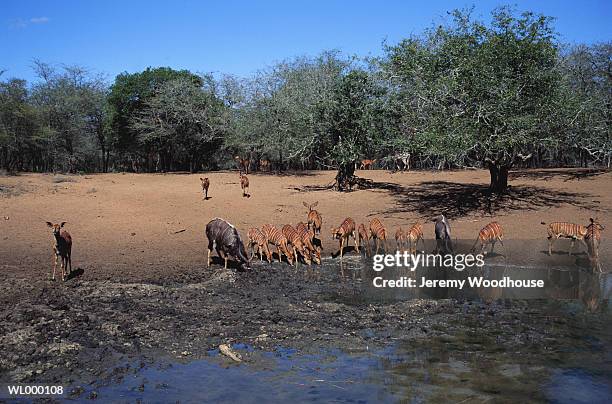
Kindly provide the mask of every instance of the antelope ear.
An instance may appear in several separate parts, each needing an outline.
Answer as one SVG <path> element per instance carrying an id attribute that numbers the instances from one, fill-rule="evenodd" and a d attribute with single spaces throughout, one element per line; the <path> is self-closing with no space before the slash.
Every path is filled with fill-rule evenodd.
<path id="1" fill-rule="evenodd" d="M 315 207 L 318 205 L 318 201 L 316 201 L 310 206 Z"/>
<path id="2" fill-rule="evenodd" d="M 48 227 L 53 227 L 53 224 L 51 222 L 47 221 L 46 223 Z"/>
<path id="3" fill-rule="evenodd" d="M 590 218 L 590 222 L 593 223 L 594 221 L 594 219 L 592 218 Z"/>
<path id="4" fill-rule="evenodd" d="M 60 227 L 64 227 L 64 225 L 68 222 L 61 222 Z"/>
<path id="5" fill-rule="evenodd" d="M 303 205 L 308 208 L 309 208 L 309 205 L 305 202 L 303 202 Z"/>
<path id="6" fill-rule="evenodd" d="M 203 181 L 204 181 L 203 178 L 200 177 L 200 180 Z"/>

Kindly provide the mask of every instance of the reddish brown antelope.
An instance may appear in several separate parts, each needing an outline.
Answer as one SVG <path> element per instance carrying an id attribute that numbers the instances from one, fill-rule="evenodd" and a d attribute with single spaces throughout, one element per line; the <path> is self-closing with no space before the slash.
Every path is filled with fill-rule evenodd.
<path id="1" fill-rule="evenodd" d="M 374 164 L 376 161 L 376 159 L 365 159 L 361 161 L 360 168 L 361 170 L 365 170 L 372 169 Z"/>
<path id="2" fill-rule="evenodd" d="M 250 160 L 251 159 L 247 158 L 244 159 L 239 156 L 235 156 L 234 159 L 236 163 L 239 170 L 240 171 L 244 171 L 246 175 L 247 174 L 249 173 Z"/>
<path id="3" fill-rule="evenodd" d="M 503 230 L 500 224 L 496 222 L 491 222 L 481 229 L 473 246 L 471 251 L 475 250 L 477 244 L 480 243 L 481 247 L 481 253 L 486 254 L 485 248 L 487 244 L 491 243 L 491 248 L 490 252 L 492 253 L 496 242 L 499 241 L 503 248 Z"/>
<path id="4" fill-rule="evenodd" d="M 61 258 L 62 281 L 65 281 L 66 276 L 73 272 L 72 271 L 71 257 L 72 241 L 71 235 L 65 230 L 63 228 L 66 222 L 62 222 L 59 224 L 54 224 L 51 222 L 46 222 L 47 226 L 51 228 L 55 243 L 53 246 L 54 258 L 53 256 L 54 262 L 52 276 L 52 280 L 55 280 L 55 275 L 58 258 Z M 68 266 L 70 267 L 69 271 L 67 274 Z"/>
<path id="5" fill-rule="evenodd" d="M 204 200 L 207 200 L 208 198 L 208 193 L 210 182 L 208 177 L 204 178 L 200 178 L 201 182 L 202 189 L 204 196 Z"/>
<path id="6" fill-rule="evenodd" d="M 387 233 L 386 229 L 378 218 L 373 218 L 370 223 L 370 231 L 372 239 L 376 239 L 376 250 L 375 254 L 379 254 L 378 253 L 381 241 L 382 242 L 385 252 L 387 251 L 387 247 L 386 243 L 387 237 Z"/>
<path id="7" fill-rule="evenodd" d="M 345 243 L 345 241 L 347 246 L 351 235 L 355 242 L 355 249 L 359 252 L 358 245 L 358 241 L 355 232 L 355 223 L 352 218 L 348 217 L 341 224 L 338 228 L 331 228 L 332 238 L 340 241 L 340 257 L 343 258 L 343 250 Z"/>
<path id="8" fill-rule="evenodd" d="M 248 191 L 249 185 L 249 181 L 246 175 L 242 174 L 242 172 L 239 174 L 240 178 L 240 183 L 242 191 L 242 195 L 243 197 L 247 197 L 249 196 Z"/>
<path id="9" fill-rule="evenodd" d="M 586 227 L 581 225 L 565 222 L 553 222 L 548 225 L 547 229 L 549 244 L 549 249 L 548 254 L 552 255 L 552 248 L 554 241 L 560 238 L 568 238 L 572 240 L 568 254 L 571 254 L 576 240 L 583 240 L 586 235 L 587 231 Z M 545 221 L 540 224 L 546 225 Z"/>
<path id="10" fill-rule="evenodd" d="M 366 256 L 371 256 L 370 241 L 369 231 L 367 231 L 365 226 L 362 222 L 358 228 L 358 242 L 360 246 L 363 246 L 365 242 L 365 252 Z"/>
<path id="11" fill-rule="evenodd" d="M 401 227 L 396 230 L 395 237 L 396 242 L 398 251 L 402 251 L 404 248 L 406 235 L 405 234 Z"/>
<path id="12" fill-rule="evenodd" d="M 304 261 L 307 265 L 311 265 L 312 261 L 302 241 L 302 238 L 298 232 L 290 225 L 288 224 L 282 227 L 282 233 L 286 238 L 293 249 L 294 256 L 296 261 L 296 267 L 299 262 L 298 252 L 301 255 Z"/>
<path id="13" fill-rule="evenodd" d="M 424 249 L 425 249 L 425 246 L 423 232 L 423 225 L 420 223 L 415 223 L 405 234 L 406 241 L 411 253 L 415 255 L 419 240 L 421 241 Z"/>
<path id="14" fill-rule="evenodd" d="M 314 232 L 308 228 L 306 224 L 300 221 L 296 226 L 296 230 L 300 235 L 302 242 L 304 246 L 309 252 L 314 262 L 320 265 L 321 263 L 321 256 L 320 249 L 315 246 L 313 242 L 314 238 Z"/>
<path id="15" fill-rule="evenodd" d="M 256 251 L 259 255 L 262 262 L 263 260 L 264 253 L 268 262 L 271 263 L 272 261 L 272 255 L 268 246 L 267 240 L 263 233 L 257 228 L 250 228 L 247 233 L 249 245 L 249 248 L 251 252 L 250 259 L 251 261 Z"/>
<path id="16" fill-rule="evenodd" d="M 278 228 L 270 224 L 264 224 L 262 228 L 262 232 L 266 238 L 267 242 L 275 246 L 276 245 L 279 262 L 282 262 L 282 255 L 284 254 L 287 258 L 288 263 L 293 266 L 294 258 L 292 250 L 288 248 L 288 241 L 287 239 Z"/>
<path id="17" fill-rule="evenodd" d="M 305 202 L 302 203 L 308 210 L 308 214 L 307 218 L 308 228 L 313 230 L 315 235 L 321 233 L 322 221 L 322 217 L 317 210 L 313 209 L 318 205 L 318 201 L 317 201 L 310 205 Z"/>
<path id="18" fill-rule="evenodd" d="M 601 231 L 605 230 L 604 226 L 599 223 L 597 219 L 590 218 L 590 224 L 586 227 L 587 232 L 584 238 L 584 242 L 586 243 L 592 269 L 598 269 L 601 273 L 603 271 L 599 257 L 599 247 L 601 240 Z"/>

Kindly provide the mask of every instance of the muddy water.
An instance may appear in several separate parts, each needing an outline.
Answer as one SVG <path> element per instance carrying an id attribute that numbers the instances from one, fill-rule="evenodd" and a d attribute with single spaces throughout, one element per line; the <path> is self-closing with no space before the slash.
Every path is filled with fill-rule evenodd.
<path id="1" fill-rule="evenodd" d="M 612 342 L 610 306 L 612 279 L 610 275 L 591 274 L 583 269 L 560 265 L 554 268 L 526 267 L 521 265 L 492 263 L 483 270 L 489 276 L 503 275 L 519 278 L 529 268 L 531 278 L 545 279 L 549 286 L 540 292 L 474 289 L 463 291 L 440 289 L 381 290 L 372 287 L 372 263 L 353 254 L 345 257 L 341 266 L 337 260 L 326 259 L 321 269 L 308 275 L 315 278 L 333 276 L 337 282 L 358 286 L 352 294 L 321 293 L 329 303 L 360 307 L 366 304 L 382 305 L 407 299 L 453 298 L 455 306 L 464 307 L 465 316 L 459 311 L 455 322 L 450 320 L 443 332 L 427 337 L 388 336 L 385 343 L 370 347 L 366 344 L 339 349 L 327 347 L 299 350 L 280 344 L 273 349 L 263 350 L 235 342 L 232 347 L 243 355 L 245 362 L 236 365 L 219 354 L 218 350 L 210 350 L 204 359 L 185 361 L 162 360 L 144 366 L 133 363 L 125 363 L 131 370 L 120 380 L 80 388 L 79 400 L 86 397 L 123 402 L 260 402 L 265 401 L 378 402 L 578 402 L 590 403 L 608 402 L 612 396 Z M 497 328 L 478 328 L 483 316 L 494 316 L 511 313 Z M 487 307 L 491 310 L 478 315 L 471 315 L 472 300 L 479 300 Z M 528 324 L 525 316 L 541 318 L 546 325 L 521 327 L 520 323 Z M 388 276 L 415 276 L 410 270 L 394 269 Z M 373 331 L 364 323 L 362 334 L 380 337 L 380 331 Z M 505 329 L 505 322 L 512 323 L 512 328 Z"/>

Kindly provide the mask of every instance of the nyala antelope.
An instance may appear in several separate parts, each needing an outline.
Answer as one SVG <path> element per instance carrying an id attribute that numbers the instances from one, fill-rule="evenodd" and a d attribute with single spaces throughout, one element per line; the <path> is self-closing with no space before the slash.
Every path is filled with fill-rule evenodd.
<path id="1" fill-rule="evenodd" d="M 286 238 L 293 249 L 293 253 L 295 258 L 296 266 L 298 265 L 299 261 L 298 253 L 301 255 L 305 263 L 309 266 L 312 262 L 310 256 L 307 252 L 305 247 L 302 241 L 302 238 L 298 232 L 291 225 L 287 224 L 283 226 L 282 231 L 283 234 Z"/>
<path id="2" fill-rule="evenodd" d="M 420 223 L 416 223 L 405 233 L 405 237 L 406 243 L 412 254 L 415 254 L 417 249 L 419 240 L 421 241 L 424 249 L 425 249 L 425 245 L 423 233 L 423 225 Z"/>
<path id="3" fill-rule="evenodd" d="M 284 254 L 287 258 L 288 263 L 293 266 L 294 257 L 291 249 L 288 248 L 288 241 L 287 239 L 278 228 L 270 224 L 264 224 L 262 228 L 262 232 L 266 238 L 267 242 L 275 246 L 276 245 L 279 262 L 282 262 L 282 255 Z"/>
<path id="4" fill-rule="evenodd" d="M 207 177 L 205 178 L 200 178 L 201 182 L 202 189 L 204 196 L 204 200 L 207 200 L 208 198 L 208 191 L 210 183 L 209 179 Z"/>
<path id="5" fill-rule="evenodd" d="M 553 222 L 548 225 L 547 229 L 549 244 L 548 254 L 552 256 L 552 248 L 554 241 L 560 238 L 568 238 L 572 240 L 568 254 L 571 254 L 576 240 L 583 240 L 587 233 L 587 230 L 585 226 L 567 222 Z M 546 225 L 545 221 L 540 224 Z"/>
<path id="6" fill-rule="evenodd" d="M 268 262 L 271 263 L 272 261 L 272 255 L 268 246 L 268 242 L 265 236 L 259 229 L 255 228 L 250 228 L 247 233 L 248 240 L 249 244 L 249 248 L 251 252 L 250 257 L 251 261 L 256 251 L 259 255 L 262 262 L 263 260 L 264 253 Z"/>
<path id="7" fill-rule="evenodd" d="M 480 243 L 481 247 L 481 253 L 486 254 L 485 248 L 487 244 L 491 243 L 491 248 L 490 252 L 492 253 L 496 242 L 499 241 L 503 247 L 503 230 L 500 224 L 496 222 L 491 222 L 481 229 L 473 246 L 471 251 L 475 251 L 477 244 Z"/>
<path id="8" fill-rule="evenodd" d="M 249 196 L 248 191 L 249 186 L 249 182 L 248 177 L 240 172 L 239 177 L 240 175 L 240 183 L 242 191 L 242 196 L 245 197 Z"/>
<path id="9" fill-rule="evenodd" d="M 400 227 L 396 230 L 395 237 L 396 243 L 398 251 L 400 251 L 404 249 L 405 234 L 401 227 Z"/>
<path id="10" fill-rule="evenodd" d="M 370 223 L 370 233 L 372 239 L 376 240 L 376 250 L 375 254 L 379 254 L 378 253 L 381 241 L 382 242 L 385 252 L 387 251 L 386 241 L 387 239 L 387 231 L 380 220 L 377 218 L 373 218 Z"/>
<path id="11" fill-rule="evenodd" d="M 601 273 L 602 271 L 601 263 L 599 259 L 599 247 L 601 239 L 601 231 L 605 229 L 598 221 L 597 219 L 590 218 L 590 223 L 586 229 L 587 231 L 583 241 L 586 243 L 590 258 L 592 269 L 598 269 Z"/>
<path id="12" fill-rule="evenodd" d="M 307 220 L 308 228 L 313 230 L 314 234 L 316 235 L 321 233 L 322 217 L 318 211 L 314 209 L 318 204 L 318 200 L 310 205 L 305 202 L 302 204 L 308 209 L 308 213 Z"/>
<path id="13" fill-rule="evenodd" d="M 355 232 L 355 223 L 352 218 L 348 217 L 341 224 L 338 228 L 331 228 L 332 238 L 340 241 L 340 257 L 343 258 L 343 250 L 345 243 L 345 241 L 347 246 L 351 235 L 355 242 L 355 247 L 358 252 L 358 241 Z"/>
<path id="14" fill-rule="evenodd" d="M 371 256 L 369 231 L 367 231 L 365 226 L 362 222 L 358 228 L 358 244 L 363 247 L 365 242 L 365 252 L 366 256 Z"/>
<path id="15" fill-rule="evenodd" d="M 308 228 L 306 224 L 300 221 L 296 226 L 296 230 L 300 235 L 303 244 L 305 248 L 309 251 L 311 256 L 315 263 L 321 265 L 321 253 L 319 248 L 314 245 L 314 232 Z"/>
<path id="16" fill-rule="evenodd" d="M 226 270 L 228 266 L 228 258 L 230 255 L 238 260 L 239 270 L 245 270 L 249 269 L 248 259 L 246 253 L 240 234 L 234 226 L 228 222 L 220 218 L 215 218 L 206 225 L 205 232 L 208 240 L 207 257 L 207 267 L 210 267 L 212 250 L 215 249 L 218 256 L 224 259 L 225 266 Z"/>
<path id="17" fill-rule="evenodd" d="M 365 170 L 372 169 L 374 164 L 376 161 L 376 159 L 365 159 L 361 161 L 360 168 L 361 170 Z"/>
<path id="18" fill-rule="evenodd" d="M 66 222 L 62 222 L 59 224 L 55 224 L 47 221 L 46 223 L 52 230 L 55 242 L 53 246 L 54 257 L 54 262 L 52 274 L 52 280 L 55 280 L 55 275 L 58 258 L 61 258 L 62 281 L 65 281 L 67 275 L 71 273 L 72 271 L 71 257 L 72 241 L 71 235 L 65 230 L 63 228 Z M 68 271 L 68 266 L 70 267 L 69 272 Z"/>
<path id="19" fill-rule="evenodd" d="M 240 171 L 244 171 L 246 175 L 247 174 L 249 173 L 250 159 L 246 158 L 244 159 L 239 156 L 235 156 L 234 159 L 236 163 L 239 170 Z"/>

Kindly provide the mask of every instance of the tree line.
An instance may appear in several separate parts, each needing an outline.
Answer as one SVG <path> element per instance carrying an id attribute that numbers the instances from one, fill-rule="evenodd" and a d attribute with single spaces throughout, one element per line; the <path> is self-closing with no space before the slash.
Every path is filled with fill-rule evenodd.
<path id="1" fill-rule="evenodd" d="M 373 58 L 347 57 L 336 51 L 326 51 L 315 57 L 298 57 L 280 62 L 247 78 L 194 73 L 165 67 L 120 74 L 109 84 L 104 77 L 77 66 L 55 67 L 37 60 L 33 65 L 38 79 L 32 84 L 20 79 L 0 76 L 0 168 L 6 171 L 73 172 L 132 171 L 136 172 L 195 171 L 230 167 L 235 155 L 250 159 L 256 167 L 258 160 L 269 160 L 276 169 L 337 169 L 337 188 L 346 189 L 354 177 L 355 163 L 362 159 L 376 159 L 379 166 L 392 167 L 398 155 L 409 155 L 413 166 L 427 168 L 487 167 L 491 174 L 491 190 L 502 193 L 507 187 L 508 170 L 514 166 L 546 167 L 571 166 L 610 166 L 612 157 L 612 43 L 567 46 L 559 42 L 552 18 L 502 7 L 494 11 L 488 24 L 473 18 L 469 9 L 450 12 L 451 21 L 394 44 L 385 44 L 382 57 Z"/>

